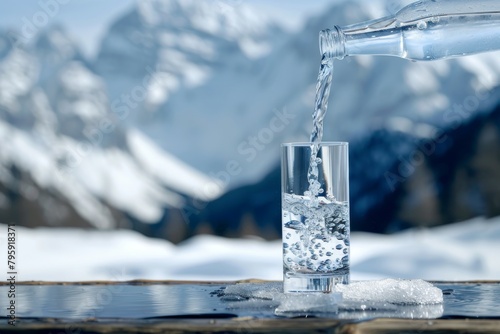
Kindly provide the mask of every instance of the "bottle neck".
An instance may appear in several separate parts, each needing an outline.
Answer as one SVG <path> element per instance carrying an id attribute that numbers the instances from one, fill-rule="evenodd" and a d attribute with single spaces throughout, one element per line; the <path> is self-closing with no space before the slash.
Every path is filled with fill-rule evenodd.
<path id="1" fill-rule="evenodd" d="M 346 56 L 361 55 L 383 55 L 404 57 L 404 43 L 401 29 L 382 29 L 377 31 L 362 29 L 346 29 L 336 26 L 332 30 L 327 29 L 320 32 L 320 49 L 321 55 L 341 59 Z"/>
<path id="2" fill-rule="evenodd" d="M 327 29 L 321 31 L 319 36 L 320 54 L 329 58 L 337 58 L 342 59 L 346 56 L 345 45 L 345 36 L 341 28 L 337 26 L 334 26 L 333 30 Z"/>

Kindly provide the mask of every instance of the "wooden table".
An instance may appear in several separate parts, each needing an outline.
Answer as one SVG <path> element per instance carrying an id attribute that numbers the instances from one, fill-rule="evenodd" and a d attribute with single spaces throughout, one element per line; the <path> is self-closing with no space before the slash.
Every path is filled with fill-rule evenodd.
<path id="1" fill-rule="evenodd" d="M 15 287 L 15 326 L 8 324 L 9 292 L 12 287 L 7 283 L 0 283 L 0 306 L 3 311 L 0 315 L 0 333 L 137 333 L 300 333 L 454 333 L 500 333 L 500 282 L 432 282 L 444 291 L 444 301 L 439 313 L 409 312 L 406 306 L 393 312 L 381 313 L 377 311 L 352 312 L 340 310 L 331 314 L 311 314 L 298 317 L 287 317 L 275 316 L 273 306 L 259 307 L 236 306 L 238 301 L 228 302 L 223 295 L 223 287 L 243 282 L 200 282 L 142 281 L 122 282 L 79 282 L 73 283 L 51 282 L 16 282 Z M 253 283 L 264 285 L 263 281 L 244 281 Z"/>

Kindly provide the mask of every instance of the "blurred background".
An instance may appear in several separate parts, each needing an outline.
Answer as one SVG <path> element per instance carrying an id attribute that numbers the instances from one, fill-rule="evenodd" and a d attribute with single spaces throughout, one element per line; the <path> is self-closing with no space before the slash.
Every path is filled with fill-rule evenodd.
<path id="1" fill-rule="evenodd" d="M 270 240 L 281 238 L 279 157 L 281 142 L 307 140 L 311 131 L 315 84 L 319 65 L 318 33 L 321 29 L 358 22 L 391 14 L 411 1 L 373 1 L 155 0 L 39 0 L 2 0 L 0 12 L 0 223 L 31 227 L 77 227 L 93 229 L 128 229 L 176 243 L 201 233 L 229 237 L 256 236 Z M 463 221 L 475 217 L 493 217 L 500 214 L 500 57 L 496 52 L 443 61 L 418 63 L 391 57 L 354 57 L 335 62 L 333 85 L 325 126 L 324 140 L 350 142 L 351 194 L 351 231 L 391 233 L 414 227 L 429 227 Z"/>

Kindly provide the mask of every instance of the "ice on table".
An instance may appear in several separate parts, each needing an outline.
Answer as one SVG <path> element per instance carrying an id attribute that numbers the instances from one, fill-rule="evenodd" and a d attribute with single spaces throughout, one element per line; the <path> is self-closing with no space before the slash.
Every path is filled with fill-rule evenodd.
<path id="1" fill-rule="evenodd" d="M 443 295 L 440 289 L 423 280 L 382 279 L 384 280 L 357 281 L 347 285 L 338 285 L 335 292 L 330 294 L 316 293 L 283 293 L 283 287 L 281 282 L 261 283 L 244 283 L 227 286 L 225 290 L 223 299 L 229 303 L 227 308 L 275 308 L 276 314 L 301 313 L 335 313 L 339 311 L 356 312 L 369 310 L 381 313 L 382 316 L 397 316 L 415 318 L 432 318 L 439 317 L 442 312 Z"/>
<path id="2" fill-rule="evenodd" d="M 325 294 L 323 293 L 311 293 L 289 294 L 283 293 L 283 287 L 281 282 L 274 282 L 261 284 L 249 283 L 244 283 L 228 286 L 224 291 L 224 299 L 231 302 L 238 301 L 229 305 L 230 308 L 267 308 L 276 308 L 276 313 L 300 313 L 304 312 L 327 313 L 337 313 L 337 305 L 342 301 L 342 294 L 338 292 Z"/>
<path id="3" fill-rule="evenodd" d="M 418 305 L 439 304 L 443 302 L 443 295 L 441 290 L 433 286 L 432 284 L 420 279 L 409 280 L 395 279 L 385 279 L 381 280 L 359 281 L 346 285 L 338 285 L 337 290 L 343 294 L 344 301 L 362 301 L 381 303 L 387 303 L 405 305 Z"/>
<path id="4" fill-rule="evenodd" d="M 325 293 L 287 294 L 281 293 L 279 297 L 279 305 L 275 310 L 275 314 L 281 314 L 296 313 L 300 314 L 305 313 L 338 313 L 338 307 L 342 300 L 342 294 L 337 292 L 324 294 Z"/>

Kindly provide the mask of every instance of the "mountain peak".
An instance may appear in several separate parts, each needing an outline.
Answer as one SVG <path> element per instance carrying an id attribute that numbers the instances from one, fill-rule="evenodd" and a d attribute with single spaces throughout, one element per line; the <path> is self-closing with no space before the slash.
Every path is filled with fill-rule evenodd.
<path id="1" fill-rule="evenodd" d="M 183 19 L 187 19 L 186 23 L 200 27 L 207 27 L 212 24 L 206 21 L 214 18 L 221 20 L 233 16 L 238 16 L 247 19 L 247 20 L 253 16 L 259 22 L 251 22 L 261 25 L 265 18 L 261 15 L 256 15 L 254 11 L 240 1 L 228 1 L 218 0 L 201 2 L 192 0 L 145 0 L 137 3 L 137 8 L 142 18 L 149 24 L 159 24 L 167 22 L 172 22 L 171 19 L 176 18 L 175 23 L 179 23 Z M 199 22 L 194 22 L 195 18 Z"/>
<path id="2" fill-rule="evenodd" d="M 75 42 L 71 39 L 64 28 L 58 25 L 53 25 L 44 30 L 40 32 L 35 43 L 35 48 L 37 52 L 46 55 L 51 55 L 52 57 L 56 57 L 62 60 L 66 60 L 81 56 L 80 55 L 78 49 Z"/>
<path id="3" fill-rule="evenodd" d="M 257 38 L 265 36 L 269 32 L 269 28 L 279 30 L 278 25 L 264 15 L 255 11 L 240 0 L 216 0 L 203 2 L 192 0 L 145 0 L 137 3 L 137 12 L 141 21 L 146 25 L 153 27 L 160 27 L 169 28 L 174 30 L 181 29 L 184 31 L 195 31 L 199 33 L 220 37 L 232 41 L 236 41 L 243 36 L 251 36 Z"/>

